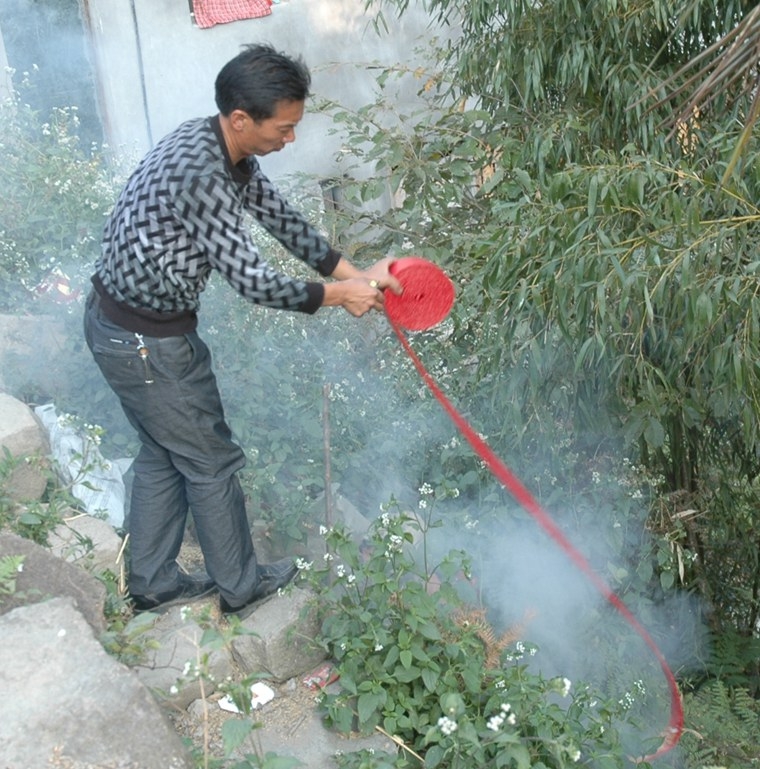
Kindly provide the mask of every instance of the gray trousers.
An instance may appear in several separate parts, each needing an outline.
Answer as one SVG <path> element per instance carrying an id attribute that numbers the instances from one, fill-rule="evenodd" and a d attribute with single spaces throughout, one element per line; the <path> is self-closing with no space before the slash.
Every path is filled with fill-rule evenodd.
<path id="1" fill-rule="evenodd" d="M 175 590 L 180 584 L 177 560 L 190 510 L 209 576 L 215 581 L 221 595 L 231 605 L 242 605 L 252 596 L 257 584 L 257 563 L 248 525 L 243 493 L 236 472 L 245 465 L 245 454 L 233 440 L 226 422 L 208 348 L 196 333 L 166 338 L 143 337 L 149 357 L 139 357 L 137 336 L 113 323 L 101 313 L 99 296 L 93 291 L 88 298 L 84 318 L 85 338 L 99 368 L 120 401 L 125 414 L 138 433 L 141 446 L 133 465 L 134 479 L 127 522 L 129 534 L 129 590 L 133 595 L 150 596 Z"/>

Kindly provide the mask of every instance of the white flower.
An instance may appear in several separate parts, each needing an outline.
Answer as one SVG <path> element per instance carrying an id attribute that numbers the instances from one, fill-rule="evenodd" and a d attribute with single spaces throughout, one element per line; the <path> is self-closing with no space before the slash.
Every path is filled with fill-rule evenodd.
<path id="1" fill-rule="evenodd" d="M 578 749 L 573 749 L 568 751 L 569 756 L 573 762 L 578 762 L 580 759 L 581 755 L 581 751 Z"/>
<path id="2" fill-rule="evenodd" d="M 333 560 L 334 558 L 334 556 L 330 553 L 325 553 L 323 557 L 326 562 L 329 562 Z"/>
<path id="3" fill-rule="evenodd" d="M 631 708 L 635 701 L 634 697 L 630 692 L 626 692 L 622 698 L 618 702 L 622 708 L 626 710 Z"/>
<path id="4" fill-rule="evenodd" d="M 383 650 L 383 645 L 379 643 L 378 642 L 375 646 L 374 650 L 375 652 L 379 652 Z"/>
<path id="5" fill-rule="evenodd" d="M 328 533 L 328 529 L 325 526 L 321 525 L 320 524 L 319 530 L 319 534 L 322 536 L 326 535 Z"/>
<path id="6" fill-rule="evenodd" d="M 170 688 L 170 694 L 175 695 L 178 693 L 178 688 L 176 685 L 172 685 Z"/>
<path id="7" fill-rule="evenodd" d="M 345 566 L 342 564 L 338 564 L 336 567 L 336 575 L 340 578 L 344 577 L 345 575 Z"/>
<path id="8" fill-rule="evenodd" d="M 563 697 L 567 697 L 569 695 L 571 686 L 571 681 L 567 678 L 562 678 L 562 682 L 563 686 L 561 691 Z"/>
<path id="9" fill-rule="evenodd" d="M 349 574 L 347 577 L 347 581 L 349 584 L 353 584 L 354 583 L 356 578 L 354 574 Z"/>
<path id="10" fill-rule="evenodd" d="M 302 571 L 306 571 L 311 570 L 312 566 L 313 566 L 313 562 L 308 562 L 302 558 L 297 558 L 295 562 L 298 569 Z"/>
<path id="11" fill-rule="evenodd" d="M 486 725 L 488 729 L 495 732 L 499 730 L 504 721 L 504 716 L 498 714 L 493 716 L 488 720 Z"/>
<path id="12" fill-rule="evenodd" d="M 457 722 L 447 716 L 443 716 L 438 719 L 437 725 L 445 736 L 449 736 L 457 730 L 458 727 Z"/>

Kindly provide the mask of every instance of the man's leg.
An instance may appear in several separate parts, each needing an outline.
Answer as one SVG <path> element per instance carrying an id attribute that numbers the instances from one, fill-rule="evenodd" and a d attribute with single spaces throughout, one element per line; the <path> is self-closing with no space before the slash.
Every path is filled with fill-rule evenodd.
<path id="1" fill-rule="evenodd" d="M 185 496 L 195 523 L 195 530 L 209 575 L 213 578 L 222 596 L 236 603 L 242 603 L 253 593 L 259 580 L 257 561 L 249 529 L 244 496 L 237 473 L 245 464 L 244 452 L 232 439 L 231 432 L 226 422 L 208 348 L 196 334 L 188 334 L 182 341 L 184 346 L 178 351 L 173 340 L 157 340 L 155 366 L 159 377 L 168 368 L 180 369 L 183 373 L 177 380 L 170 402 L 163 406 L 160 426 L 153 429 L 153 434 L 170 452 L 172 464 L 183 476 Z M 178 366 L 174 359 L 178 352 L 184 363 Z"/>
<path id="2" fill-rule="evenodd" d="M 134 478 L 131 491 L 130 507 L 127 524 L 130 535 L 129 562 L 129 589 L 131 594 L 142 596 L 157 595 L 173 591 L 179 587 L 177 559 L 185 533 L 187 510 L 183 478 L 173 465 L 169 453 L 156 444 L 144 434 L 141 448 L 133 464 Z"/>
<path id="3" fill-rule="evenodd" d="M 97 298 L 90 298 L 86 318 L 86 338 L 95 358 L 144 444 L 135 467 L 135 486 L 130 513 L 132 590 L 144 595 L 164 592 L 168 580 L 177 583 L 179 576 L 175 560 L 189 503 L 209 575 L 214 579 L 222 595 L 235 605 L 245 602 L 255 591 L 259 577 L 242 494 L 236 473 L 246 463 L 242 450 L 233 442 L 224 415 L 208 348 L 195 333 L 183 337 L 143 338 L 149 354 L 146 360 L 138 355 L 135 335 L 117 327 L 99 313 Z M 178 480 L 180 476 L 184 485 L 184 494 Z"/>

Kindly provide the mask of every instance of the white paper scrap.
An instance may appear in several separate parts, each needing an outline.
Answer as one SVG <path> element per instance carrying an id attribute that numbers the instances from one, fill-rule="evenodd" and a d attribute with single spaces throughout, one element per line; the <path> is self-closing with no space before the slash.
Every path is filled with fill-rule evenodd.
<path id="1" fill-rule="evenodd" d="M 251 697 L 251 710 L 255 710 L 269 702 L 274 698 L 275 694 L 271 688 L 262 682 L 257 682 L 250 687 Z M 220 708 L 228 712 L 237 713 L 241 712 L 229 695 L 227 695 L 220 699 L 218 703 Z"/>

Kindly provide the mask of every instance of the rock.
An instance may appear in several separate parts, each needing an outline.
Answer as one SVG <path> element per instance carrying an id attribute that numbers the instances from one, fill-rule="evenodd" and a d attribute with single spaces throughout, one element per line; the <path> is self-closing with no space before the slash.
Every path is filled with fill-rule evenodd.
<path id="1" fill-rule="evenodd" d="M 28 406 L 15 398 L 5 393 L 0 393 L 0 450 L 8 450 L 13 458 L 22 461 L 14 468 L 6 490 L 11 499 L 18 501 L 38 500 L 47 486 L 47 463 L 45 459 L 50 451 L 46 434 Z M 4 453 L 0 451 L 0 462 Z"/>
<path id="2" fill-rule="evenodd" d="M 70 516 L 64 518 L 63 522 L 49 535 L 48 540 L 52 554 L 70 563 L 76 564 L 97 575 L 109 571 L 115 575 L 119 574 L 122 562 L 120 558 L 123 542 L 112 526 L 106 521 L 72 510 Z"/>
<path id="3" fill-rule="evenodd" d="M 260 605 L 241 625 L 252 633 L 235 637 L 232 641 L 232 647 L 237 661 L 245 671 L 252 673 L 266 672 L 276 681 L 284 681 L 292 677 L 308 672 L 326 658 L 325 652 L 313 642 L 320 630 L 314 607 L 310 603 L 313 594 L 303 589 L 292 588 L 282 595 L 276 595 Z"/>
<path id="4" fill-rule="evenodd" d="M 0 614 L 4 614 L 18 607 L 46 601 L 52 597 L 70 597 L 97 635 L 106 629 L 104 610 L 106 591 L 102 583 L 82 569 L 65 562 L 34 542 L 8 532 L 0 532 L 0 558 L 19 555 L 24 557 L 22 571 L 17 574 L 15 592 L 2 598 L 0 605 Z"/>
<path id="5" fill-rule="evenodd" d="M 60 373 L 57 367 L 50 365 L 50 361 L 71 345 L 66 341 L 64 325 L 62 319 L 47 315 L 26 314 L 21 316 L 0 314 L 0 385 L 0 389 L 11 390 L 15 387 L 33 385 L 35 390 L 53 393 L 60 391 Z"/>
<path id="6" fill-rule="evenodd" d="M 144 638 L 149 642 L 145 661 L 133 668 L 142 683 L 152 690 L 159 699 L 174 708 L 187 708 L 190 703 L 203 695 L 207 696 L 216 690 L 216 684 L 234 673 L 231 657 L 224 647 L 204 640 L 204 629 L 196 618 L 197 614 L 208 601 L 190 604 L 189 611 L 183 611 L 182 607 L 173 607 L 164 614 L 156 616 L 155 624 L 145 633 Z M 203 658 L 202 671 L 204 675 L 203 689 L 197 672 Z"/>
<path id="7" fill-rule="evenodd" d="M 3 696 L 0 702 L 0 752 L 4 769 L 41 769 L 52 766 L 82 769 L 193 769 L 193 761 L 150 693 L 126 667 L 107 655 L 76 608 L 72 599 L 67 597 L 16 609 L 0 617 L 0 679 L 3 683 Z"/>

